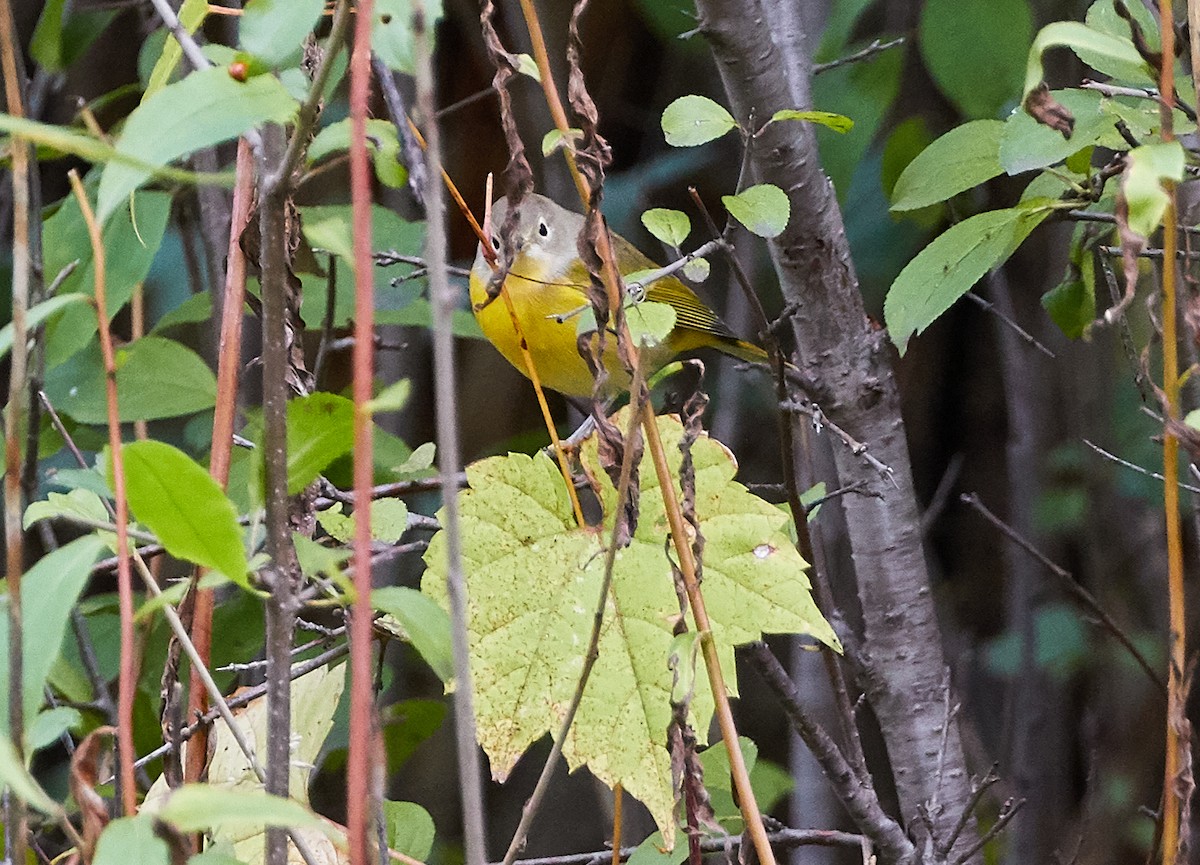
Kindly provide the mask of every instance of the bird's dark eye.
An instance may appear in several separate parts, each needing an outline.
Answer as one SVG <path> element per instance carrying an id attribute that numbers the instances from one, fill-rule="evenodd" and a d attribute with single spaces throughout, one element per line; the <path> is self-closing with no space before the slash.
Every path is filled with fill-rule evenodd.
<path id="1" fill-rule="evenodd" d="M 492 245 L 495 250 L 498 251 L 500 250 L 500 243 L 499 239 L 493 236 L 491 240 Z"/>
<path id="2" fill-rule="evenodd" d="M 543 237 L 547 237 L 549 232 L 547 223 L 544 219 L 540 219 L 538 227 L 539 234 Z"/>

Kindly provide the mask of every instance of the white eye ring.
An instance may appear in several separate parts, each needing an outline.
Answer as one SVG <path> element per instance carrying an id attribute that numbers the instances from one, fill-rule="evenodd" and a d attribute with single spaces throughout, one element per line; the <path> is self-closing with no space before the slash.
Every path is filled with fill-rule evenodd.
<path id="1" fill-rule="evenodd" d="M 539 218 L 538 229 L 539 235 L 542 237 L 548 237 L 549 231 L 548 224 L 544 218 Z"/>
<path id="2" fill-rule="evenodd" d="M 497 237 L 493 236 L 491 239 L 491 243 L 495 251 L 500 251 L 500 242 Z"/>

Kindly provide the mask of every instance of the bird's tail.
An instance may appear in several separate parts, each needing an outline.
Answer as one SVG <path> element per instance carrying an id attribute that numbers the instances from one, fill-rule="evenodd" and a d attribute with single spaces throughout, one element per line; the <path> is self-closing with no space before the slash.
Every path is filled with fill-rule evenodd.
<path id="1" fill-rule="evenodd" d="M 753 343 L 739 339 L 731 337 L 722 339 L 716 347 L 723 353 L 748 362 L 762 364 L 768 362 L 769 356 L 764 349 Z"/>

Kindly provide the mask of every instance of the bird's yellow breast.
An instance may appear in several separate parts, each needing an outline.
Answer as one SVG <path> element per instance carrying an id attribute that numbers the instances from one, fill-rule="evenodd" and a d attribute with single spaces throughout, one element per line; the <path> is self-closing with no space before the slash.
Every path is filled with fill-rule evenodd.
<path id="1" fill-rule="evenodd" d="M 530 378 L 518 335 L 511 318 L 515 315 L 541 385 L 569 396 L 590 396 L 593 391 L 593 376 L 578 350 L 577 335 L 581 311 L 589 304 L 583 285 L 566 275 L 553 273 L 533 256 L 522 254 L 514 262 L 505 283 L 513 309 L 512 315 L 501 296 L 488 304 L 487 283 L 491 274 L 486 265 L 474 267 L 470 276 L 470 297 L 475 316 L 485 336 L 513 366 Z M 603 360 L 610 375 L 608 395 L 618 393 L 629 386 L 629 378 L 618 362 L 615 350 L 615 336 L 609 335 Z"/>

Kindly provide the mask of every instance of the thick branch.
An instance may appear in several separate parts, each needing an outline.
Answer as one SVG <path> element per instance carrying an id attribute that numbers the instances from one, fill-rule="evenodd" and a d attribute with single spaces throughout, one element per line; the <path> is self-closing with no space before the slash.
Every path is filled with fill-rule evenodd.
<path id="1" fill-rule="evenodd" d="M 940 835 L 965 806 L 971 791 L 957 729 L 945 736 L 944 774 L 938 779 L 928 763 L 943 747 L 944 658 L 921 540 L 920 523 L 896 384 L 891 372 L 886 337 L 866 317 L 834 192 L 820 168 L 813 130 L 805 124 L 770 124 L 755 141 L 750 165 L 756 180 L 773 183 L 790 195 L 791 219 L 785 231 L 769 245 L 785 299 L 795 311 L 790 321 L 799 347 L 795 362 L 827 416 L 858 441 L 868 444 L 873 455 L 893 471 L 887 479 L 844 449 L 834 449 L 838 487 L 863 483 L 867 494 L 841 497 L 864 615 L 865 690 L 881 726 L 893 766 L 902 812 L 909 829 L 919 834 L 918 807 L 936 796 L 945 805 L 935 829 Z M 711 46 L 736 118 L 769 117 L 779 109 L 810 108 L 811 62 L 796 0 L 696 0 L 702 29 Z M 959 842 L 965 849 L 974 843 L 975 832 L 970 828 Z"/>

